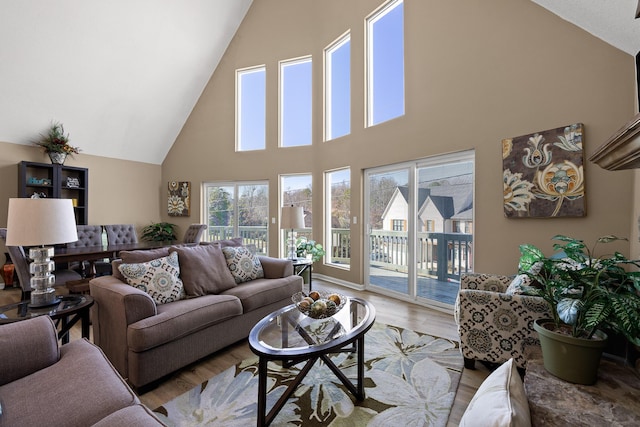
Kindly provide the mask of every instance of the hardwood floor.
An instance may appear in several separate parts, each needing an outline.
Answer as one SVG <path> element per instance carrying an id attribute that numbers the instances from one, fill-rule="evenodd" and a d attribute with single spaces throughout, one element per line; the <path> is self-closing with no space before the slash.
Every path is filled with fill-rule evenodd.
<path id="1" fill-rule="evenodd" d="M 366 291 L 357 291 L 344 288 L 314 279 L 314 289 L 336 290 L 348 295 L 361 297 L 372 303 L 376 309 L 376 320 L 380 322 L 390 324 L 457 341 L 458 337 L 453 315 L 430 309 Z M 248 343 L 244 340 L 195 363 L 165 378 L 154 388 L 140 395 L 140 400 L 151 409 L 158 407 L 246 358 L 255 357 L 249 348 Z M 464 369 L 447 426 L 457 426 L 462 415 L 474 393 L 489 373 L 488 368 L 477 362 L 475 371 Z M 19 300 L 20 292 L 16 289 L 0 290 L 0 306 Z M 81 338 L 80 328 L 77 324 L 71 331 L 71 340 Z"/>

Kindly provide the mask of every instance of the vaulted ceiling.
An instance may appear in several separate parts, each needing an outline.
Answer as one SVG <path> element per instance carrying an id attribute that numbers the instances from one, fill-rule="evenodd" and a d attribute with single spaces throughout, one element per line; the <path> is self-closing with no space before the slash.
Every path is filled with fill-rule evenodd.
<path id="1" fill-rule="evenodd" d="M 54 120 L 63 123 L 72 143 L 88 154 L 157 164 L 161 164 L 250 6 L 253 0 L 1 0 L 0 5 L 0 141 L 27 145 Z M 640 20 L 633 19 L 638 0 L 618 0 L 607 2 L 600 0 L 531 0 L 633 56 L 640 50 Z"/>

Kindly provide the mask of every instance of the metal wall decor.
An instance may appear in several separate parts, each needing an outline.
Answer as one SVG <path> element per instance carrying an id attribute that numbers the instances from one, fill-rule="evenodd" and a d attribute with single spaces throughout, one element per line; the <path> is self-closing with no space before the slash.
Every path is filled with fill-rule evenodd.
<path id="1" fill-rule="evenodd" d="M 170 181 L 168 185 L 168 216 L 190 216 L 190 182 Z"/>
<path id="2" fill-rule="evenodd" d="M 503 191 L 504 215 L 509 218 L 531 218 L 578 217 L 586 215 L 584 171 L 583 126 L 580 122 L 558 128 L 502 140 L 503 172 Z"/>

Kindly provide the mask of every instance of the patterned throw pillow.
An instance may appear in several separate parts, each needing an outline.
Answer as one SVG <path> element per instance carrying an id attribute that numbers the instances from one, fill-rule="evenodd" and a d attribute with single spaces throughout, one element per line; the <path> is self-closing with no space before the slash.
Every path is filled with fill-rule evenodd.
<path id="1" fill-rule="evenodd" d="M 259 258 L 253 255 L 250 250 L 244 247 L 224 247 L 222 250 L 225 256 L 226 261 L 230 271 L 234 278 L 237 284 L 265 277 L 264 276 L 264 272 L 261 264 Z"/>
<path id="2" fill-rule="evenodd" d="M 129 284 L 149 294 L 156 304 L 159 305 L 186 298 L 182 281 L 179 277 L 180 272 L 178 258 L 178 254 L 175 251 L 168 256 L 141 263 L 121 264 L 118 268 Z"/>

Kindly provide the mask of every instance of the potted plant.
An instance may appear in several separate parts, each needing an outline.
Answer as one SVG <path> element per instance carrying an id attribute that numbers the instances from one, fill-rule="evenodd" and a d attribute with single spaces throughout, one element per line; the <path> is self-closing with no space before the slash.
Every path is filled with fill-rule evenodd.
<path id="1" fill-rule="evenodd" d="M 545 300 L 552 307 L 553 319 L 537 319 L 533 325 L 540 338 L 545 368 L 558 377 L 571 382 L 582 384 L 593 384 L 597 378 L 597 369 L 607 338 L 606 332 L 619 333 L 633 344 L 640 345 L 640 272 L 629 271 L 629 267 L 640 267 L 640 261 L 628 259 L 619 252 L 595 257 L 596 245 L 627 239 L 611 236 L 599 237 L 591 249 L 581 240 L 557 234 L 552 239 L 561 242 L 553 245 L 556 255 L 547 258 L 537 247 L 529 244 L 521 245 L 520 272 L 526 274 L 539 285 L 534 292 Z"/>
<path id="2" fill-rule="evenodd" d="M 149 241 L 172 241 L 177 240 L 175 233 L 176 225 L 171 223 L 165 222 L 158 222 L 145 226 L 142 230 L 142 240 Z"/>
<path id="3" fill-rule="evenodd" d="M 305 237 L 299 237 L 296 241 L 296 256 L 303 258 L 307 257 L 307 255 L 311 255 L 311 261 L 315 262 L 321 259 L 325 255 L 325 251 L 322 245 L 316 242 Z"/>
<path id="4" fill-rule="evenodd" d="M 63 164 L 66 159 L 67 155 L 71 155 L 79 153 L 80 149 L 69 144 L 69 135 L 65 134 L 63 124 L 54 121 L 46 135 L 41 135 L 41 138 L 32 143 L 43 148 L 50 158 L 52 163 L 57 164 Z"/>

